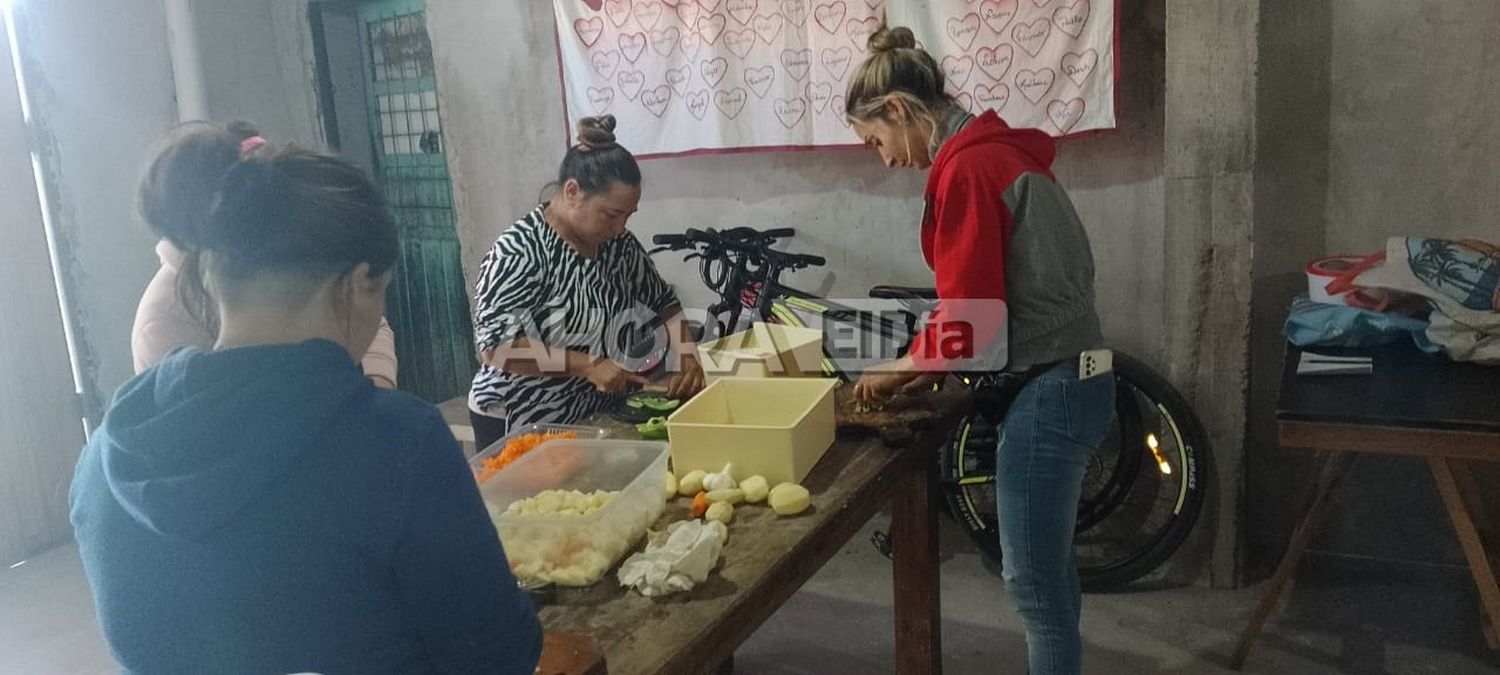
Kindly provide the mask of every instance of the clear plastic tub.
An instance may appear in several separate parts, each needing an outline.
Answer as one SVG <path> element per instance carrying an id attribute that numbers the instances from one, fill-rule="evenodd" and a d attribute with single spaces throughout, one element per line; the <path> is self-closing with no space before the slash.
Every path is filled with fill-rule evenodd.
<path id="1" fill-rule="evenodd" d="M 600 580 L 642 539 L 648 528 L 660 518 L 665 508 L 664 481 L 669 455 L 668 445 L 660 441 L 602 440 L 558 440 L 545 442 L 479 486 L 481 494 L 498 531 L 513 571 L 522 583 L 553 583 L 564 586 L 588 586 Z M 521 515 L 506 513 L 511 504 L 549 490 L 592 492 L 598 490 L 619 492 L 606 505 L 584 516 Z"/>
<path id="2" fill-rule="evenodd" d="M 468 462 L 477 480 L 483 473 L 485 460 L 499 454 L 508 442 L 523 435 L 538 433 L 546 434 L 563 433 L 575 433 L 577 439 L 601 439 L 609 436 L 608 430 L 600 427 L 580 425 L 533 423 L 512 430 L 499 440 L 471 458 Z"/>

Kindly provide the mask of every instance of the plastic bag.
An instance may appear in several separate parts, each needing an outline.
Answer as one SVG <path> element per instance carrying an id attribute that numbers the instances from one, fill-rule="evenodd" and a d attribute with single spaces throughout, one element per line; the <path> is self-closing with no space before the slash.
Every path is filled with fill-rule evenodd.
<path id="1" fill-rule="evenodd" d="M 1424 320 L 1402 315 L 1378 312 L 1352 307 L 1318 303 L 1303 295 L 1293 300 L 1283 332 L 1291 343 L 1300 347 L 1322 346 L 1329 347 L 1371 347 L 1391 344 L 1404 340 L 1412 340 L 1420 350 L 1435 354 L 1441 349 L 1426 336 L 1429 323 Z"/>

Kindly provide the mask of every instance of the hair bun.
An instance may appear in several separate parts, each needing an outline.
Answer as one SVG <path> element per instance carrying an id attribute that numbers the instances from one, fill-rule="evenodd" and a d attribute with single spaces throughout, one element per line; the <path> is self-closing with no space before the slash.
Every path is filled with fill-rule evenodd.
<path id="1" fill-rule="evenodd" d="M 870 36 L 867 43 L 868 51 L 874 54 L 883 53 L 899 49 L 915 49 L 917 45 L 915 35 L 908 27 L 883 27 Z"/>
<path id="2" fill-rule="evenodd" d="M 577 124 L 577 143 L 583 150 L 605 149 L 616 145 L 616 137 L 614 133 L 617 123 L 616 118 L 612 115 L 605 115 L 598 117 L 584 117 Z"/>

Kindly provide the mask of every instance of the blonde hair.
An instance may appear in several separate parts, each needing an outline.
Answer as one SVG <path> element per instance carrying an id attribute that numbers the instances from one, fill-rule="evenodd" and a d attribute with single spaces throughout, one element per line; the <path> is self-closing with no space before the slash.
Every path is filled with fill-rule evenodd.
<path id="1" fill-rule="evenodd" d="M 907 27 L 883 27 L 868 38 L 869 57 L 853 72 L 846 90 L 846 116 L 855 122 L 887 117 L 886 106 L 893 101 L 901 101 L 912 114 L 931 123 L 939 110 L 955 103 L 945 90 L 945 77 L 935 58 L 918 46 L 913 32 Z"/>

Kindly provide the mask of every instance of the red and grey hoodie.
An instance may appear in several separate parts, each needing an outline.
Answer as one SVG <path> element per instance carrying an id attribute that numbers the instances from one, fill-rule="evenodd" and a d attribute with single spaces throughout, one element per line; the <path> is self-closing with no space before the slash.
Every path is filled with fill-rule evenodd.
<path id="1" fill-rule="evenodd" d="M 1041 131 L 1012 129 L 991 110 L 974 119 L 943 142 L 932 163 L 926 188 L 921 240 L 924 257 L 934 273 L 940 305 L 911 349 L 912 357 L 925 368 L 966 371 L 1017 371 L 1076 358 L 1081 352 L 1101 347 L 1103 340 L 1094 303 L 1094 263 L 1087 235 L 1072 204 L 1051 173 L 1056 144 Z"/>

